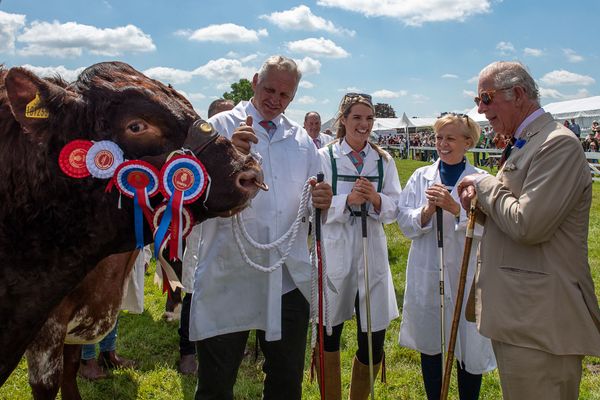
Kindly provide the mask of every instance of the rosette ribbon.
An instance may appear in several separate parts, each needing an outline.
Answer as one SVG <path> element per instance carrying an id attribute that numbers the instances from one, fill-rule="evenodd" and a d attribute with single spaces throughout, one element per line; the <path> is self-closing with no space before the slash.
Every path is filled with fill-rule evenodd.
<path id="1" fill-rule="evenodd" d="M 155 283 L 160 284 L 163 290 L 163 293 L 167 292 L 169 288 L 174 292 L 178 287 L 183 288 L 179 278 L 171 265 L 163 256 L 163 251 L 169 241 L 170 234 L 168 231 L 167 236 L 163 242 L 158 252 L 157 265 L 155 273 Z M 186 206 L 183 206 L 182 232 L 183 238 L 187 237 L 191 231 L 193 226 L 193 219 L 192 214 Z M 156 232 L 169 203 L 164 202 L 155 208 L 153 224 L 154 228 L 152 229 Z"/>
<path id="2" fill-rule="evenodd" d="M 131 160 L 123 163 L 118 166 L 114 174 L 114 183 L 120 192 L 126 196 L 133 199 L 134 207 L 134 222 L 136 242 L 136 248 L 144 248 L 143 227 L 143 215 L 149 224 L 153 228 L 153 210 L 148 199 L 158 193 L 159 186 L 158 171 L 155 167 L 145 161 L 137 160 Z"/>
<path id="3" fill-rule="evenodd" d="M 179 154 L 173 157 L 163 165 L 160 174 L 160 189 L 163 195 L 168 201 L 167 207 L 155 234 L 155 255 L 157 259 L 162 244 L 167 238 L 167 230 L 171 231 L 169 242 L 169 260 L 181 259 L 183 251 L 182 246 L 182 213 L 183 205 L 191 203 L 198 199 L 205 192 L 208 181 L 208 175 L 204 166 L 198 159 L 192 156 Z"/>

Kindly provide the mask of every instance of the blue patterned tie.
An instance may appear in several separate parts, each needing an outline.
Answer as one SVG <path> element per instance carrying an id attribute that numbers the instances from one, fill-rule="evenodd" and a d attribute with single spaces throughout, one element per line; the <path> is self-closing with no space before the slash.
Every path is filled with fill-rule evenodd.
<path id="1" fill-rule="evenodd" d="M 270 120 L 264 120 L 259 122 L 259 126 L 260 124 L 271 137 L 274 132 L 275 132 L 277 128 L 274 122 Z"/>
<path id="2" fill-rule="evenodd" d="M 363 151 L 359 152 L 353 150 L 349 154 L 348 152 L 348 156 L 352 162 L 356 169 L 359 174 L 361 173 L 363 166 L 363 159 L 364 155 Z"/>

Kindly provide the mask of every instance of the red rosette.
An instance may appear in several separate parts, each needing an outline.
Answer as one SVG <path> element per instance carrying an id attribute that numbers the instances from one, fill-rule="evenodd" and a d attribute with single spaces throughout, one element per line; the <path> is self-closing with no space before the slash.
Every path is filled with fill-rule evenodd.
<path id="1" fill-rule="evenodd" d="M 92 147 L 93 143 L 87 140 L 78 139 L 70 142 L 64 146 L 59 155 L 58 163 L 61 169 L 66 175 L 75 178 L 83 178 L 91 175 L 87 167 L 86 162 L 86 157 L 89 149 Z"/>

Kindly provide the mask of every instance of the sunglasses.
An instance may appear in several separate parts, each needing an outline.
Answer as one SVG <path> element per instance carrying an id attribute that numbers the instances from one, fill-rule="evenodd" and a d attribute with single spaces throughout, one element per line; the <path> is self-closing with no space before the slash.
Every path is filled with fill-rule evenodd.
<path id="1" fill-rule="evenodd" d="M 503 88 L 485 91 L 482 91 L 479 96 L 475 97 L 474 100 L 475 104 L 478 106 L 482 103 L 485 105 L 490 105 L 496 92 L 512 89 L 515 86 L 511 86 L 509 87 Z"/>
<path id="2" fill-rule="evenodd" d="M 372 105 L 372 96 L 368 94 L 351 92 L 344 95 L 344 97 L 342 100 L 342 106 L 346 106 L 362 100 L 367 102 Z"/>

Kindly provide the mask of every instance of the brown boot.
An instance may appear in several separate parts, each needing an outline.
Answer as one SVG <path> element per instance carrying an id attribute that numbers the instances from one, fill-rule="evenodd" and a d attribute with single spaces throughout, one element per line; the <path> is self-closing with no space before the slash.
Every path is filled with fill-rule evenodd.
<path id="1" fill-rule="evenodd" d="M 325 351 L 324 354 L 325 382 L 325 391 L 324 400 L 341 400 L 341 383 L 340 360 L 340 351 L 330 352 Z M 319 388 L 320 386 L 320 378 L 321 374 L 318 355 L 319 355 L 318 348 L 315 351 L 316 358 L 316 366 Z"/>
<path id="2" fill-rule="evenodd" d="M 133 368 L 136 366 L 136 362 L 132 360 L 124 358 L 116 354 L 116 351 L 110 351 L 106 352 L 101 352 L 98 358 L 98 362 L 103 366 L 110 369 L 119 368 Z"/>
<path id="3" fill-rule="evenodd" d="M 108 374 L 98 363 L 96 359 L 85 360 L 81 359 L 80 362 L 80 366 L 78 372 L 79 376 L 85 379 L 93 381 L 107 378 Z"/>
<path id="4" fill-rule="evenodd" d="M 352 370 L 352 376 L 349 399 L 352 400 L 368 400 L 370 393 L 370 379 L 369 366 L 361 363 L 355 355 Z M 381 365 L 381 361 L 380 363 L 373 365 L 373 378 L 375 381 Z"/>
<path id="5" fill-rule="evenodd" d="M 195 354 L 190 354 L 188 355 L 181 355 L 181 356 L 178 362 L 178 369 L 182 375 L 196 375 L 197 373 L 198 365 Z"/>

